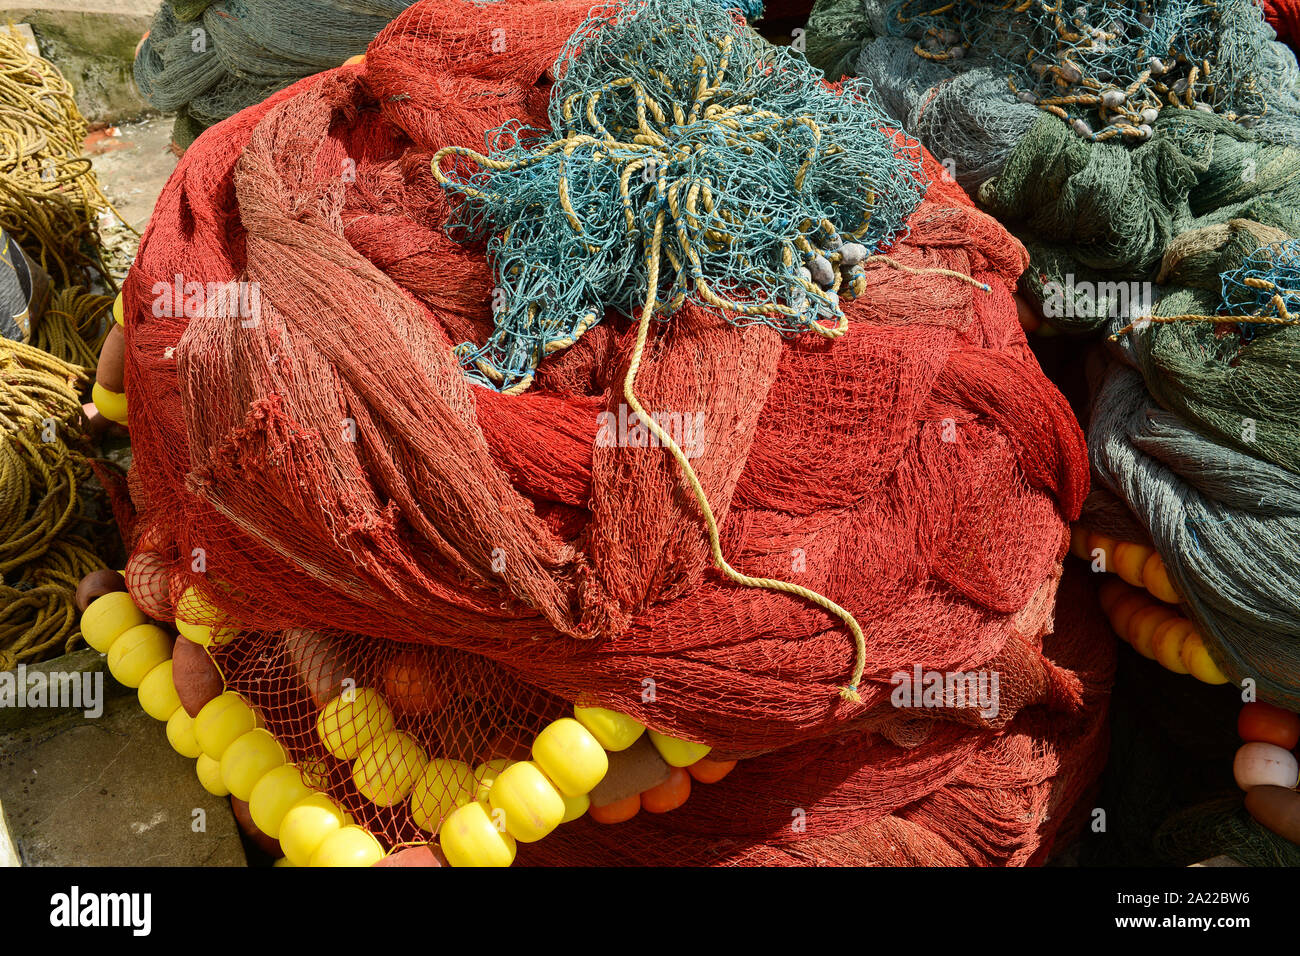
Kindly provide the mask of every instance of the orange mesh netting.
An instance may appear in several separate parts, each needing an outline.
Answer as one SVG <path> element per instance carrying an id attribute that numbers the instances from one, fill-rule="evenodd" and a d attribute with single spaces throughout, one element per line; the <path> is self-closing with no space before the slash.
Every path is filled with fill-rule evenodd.
<path id="1" fill-rule="evenodd" d="M 294 760 L 312 768 L 352 814 L 389 844 L 427 839 L 403 804 L 382 809 L 364 799 L 314 733 L 316 714 L 347 678 L 381 691 L 429 755 L 471 762 L 512 755 L 580 696 L 745 761 L 673 813 L 607 828 L 584 818 L 519 851 L 521 863 L 883 862 L 1020 863 L 1040 858 L 1104 758 L 1104 712 L 1114 646 L 1083 582 L 1065 580 L 1071 626 L 1050 633 L 1068 527 L 1088 489 L 1083 438 L 1066 402 L 1042 374 L 1022 335 L 1012 295 L 1025 250 L 924 158 L 931 186 L 890 255 L 905 266 L 952 268 L 993 286 L 990 294 L 959 281 L 885 268 L 869 270 L 867 294 L 844 305 L 852 326 L 839 341 L 729 324 L 721 314 L 689 304 L 655 329 L 636 383 L 645 407 L 703 413 L 695 468 L 721 525 L 723 553 L 744 573 L 795 581 L 840 603 L 865 627 L 867 659 L 860 703 L 840 699 L 856 655 L 843 623 L 797 596 L 736 586 L 713 570 L 698 505 L 665 450 L 597 442 L 600 412 L 618 414 L 636 323 L 613 314 L 541 365 L 530 390 L 510 397 L 466 382 L 451 346 L 490 334 L 492 273 L 483 246 L 461 246 L 443 234 L 448 206 L 430 171 L 431 154 L 450 143 L 481 149 L 485 132 L 512 118 L 545 127 L 549 68 L 590 3 L 423 0 L 382 32 L 361 64 L 314 76 L 208 130 L 186 154 L 162 195 L 125 288 L 137 549 L 158 550 L 170 572 L 170 602 L 193 585 L 242 628 L 238 639 L 212 650 L 231 686 L 257 707 Z M 894 708 L 890 674 L 921 670 L 998 672 L 1000 711 Z M 241 322 L 221 310 L 169 318 L 157 290 L 181 282 L 258 284 L 260 318 Z"/>

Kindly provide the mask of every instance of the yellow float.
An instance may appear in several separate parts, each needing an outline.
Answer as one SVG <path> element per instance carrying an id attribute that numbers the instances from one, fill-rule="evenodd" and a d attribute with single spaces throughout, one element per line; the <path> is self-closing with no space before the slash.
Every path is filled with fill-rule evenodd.
<path id="1" fill-rule="evenodd" d="M 91 399 L 93 403 L 103 416 L 113 422 L 124 425 L 128 424 L 128 406 L 126 394 L 110 391 L 97 382 L 92 387 Z"/>
<path id="2" fill-rule="evenodd" d="M 248 799 L 250 816 L 258 829 L 274 839 L 278 838 L 283 819 L 291 808 L 303 800 L 313 795 L 315 791 L 305 783 L 300 770 L 292 764 L 283 764 L 268 771 L 256 783 Z"/>
<path id="3" fill-rule="evenodd" d="M 493 810 L 503 813 L 507 832 L 520 842 L 536 842 L 549 834 L 563 821 L 566 811 L 564 797 L 538 765 L 530 761 L 513 763 L 498 775 L 489 792 L 489 804 Z"/>
<path id="4" fill-rule="evenodd" d="M 392 806 L 404 800 L 425 768 L 428 758 L 422 747 L 408 734 L 401 732 L 389 732 L 377 736 L 361 749 L 353 765 L 352 780 L 362 796 L 379 806 L 385 807 Z"/>
<path id="5" fill-rule="evenodd" d="M 107 653 L 116 639 L 128 630 L 147 623 L 147 617 L 140 611 L 126 591 L 103 594 L 88 605 L 81 619 L 81 632 L 88 645 L 100 653 Z"/>
<path id="6" fill-rule="evenodd" d="M 463 761 L 435 758 L 428 763 L 413 786 L 410 795 L 410 809 L 413 821 L 422 829 L 432 834 L 436 833 L 442 820 L 456 809 L 473 801 L 477 784 L 473 769 Z"/>
<path id="7" fill-rule="evenodd" d="M 195 718 L 195 736 L 204 754 L 215 760 L 219 760 L 230 743 L 257 727 L 257 719 L 254 713 L 237 693 L 227 691 L 207 703 Z"/>
<path id="8" fill-rule="evenodd" d="M 382 807 L 408 800 L 413 821 L 427 833 L 438 834 L 441 851 L 451 866 L 511 866 L 520 842 L 534 842 L 590 811 L 590 792 L 608 773 L 608 753 L 628 748 L 648 730 L 641 722 L 612 710 L 575 705 L 573 718 L 560 718 L 543 729 L 532 744 L 532 760 L 489 759 L 473 770 L 463 761 L 429 757 L 413 737 L 397 729 L 393 712 L 378 690 L 362 688 L 331 700 L 319 713 L 315 727 L 322 744 L 336 759 L 353 761 L 352 778 L 360 795 Z M 143 710 L 166 724 L 167 740 L 178 753 L 195 760 L 196 776 L 211 794 L 247 800 L 254 826 L 280 843 L 285 855 L 276 866 L 371 866 L 386 856 L 381 843 L 316 786 L 327 786 L 325 773 L 310 774 L 289 762 L 281 744 L 263 727 L 257 713 L 236 693 L 228 690 L 207 703 L 194 719 L 183 709 L 174 685 L 170 638 L 138 609 L 127 592 L 112 592 L 94 600 L 83 613 L 82 628 L 88 644 L 109 655 L 109 668 L 119 680 L 137 687 Z M 211 627 L 182 619 L 212 620 L 219 617 L 203 596 L 190 587 L 177 603 L 177 628 L 205 645 L 220 637 Z M 650 731 L 650 741 L 672 766 L 689 766 L 709 753 L 709 747 Z"/>
<path id="9" fill-rule="evenodd" d="M 230 794 L 223 781 L 220 763 L 205 753 L 201 753 L 196 761 L 196 772 L 201 785 L 210 793 L 216 796 L 226 796 Z"/>
<path id="10" fill-rule="evenodd" d="M 175 751 L 185 757 L 193 759 L 198 757 L 203 752 L 194 734 L 194 721 L 183 708 L 178 708 L 168 720 L 166 731 L 168 741 Z"/>
<path id="11" fill-rule="evenodd" d="M 532 748 L 533 760 L 563 795 L 573 796 L 588 793 L 604 778 L 609 766 L 607 755 L 596 738 L 577 720 L 570 718 L 560 718 L 543 729 L 534 742 Z"/>
<path id="12" fill-rule="evenodd" d="M 266 729 L 256 728 L 242 735 L 229 744 L 220 757 L 222 780 L 228 791 L 240 800 L 248 801 L 255 786 L 264 774 L 286 763 L 286 757 L 282 747 Z"/>
<path id="13" fill-rule="evenodd" d="M 660 734 L 650 728 L 649 733 L 650 739 L 664 761 L 673 767 L 684 768 L 706 756 L 711 751 L 711 747 Z"/>
<path id="14" fill-rule="evenodd" d="M 373 835 L 360 826 L 348 825 L 335 830 L 326 836 L 311 858 L 310 865 L 314 867 L 368 867 L 382 859 L 385 854 L 383 848 Z"/>
<path id="15" fill-rule="evenodd" d="M 173 680 L 173 663 L 169 658 L 156 665 L 141 681 L 138 688 L 138 696 L 143 710 L 154 719 L 167 722 L 178 709 L 183 711 Z"/>
<path id="16" fill-rule="evenodd" d="M 516 852 L 516 840 L 508 833 L 500 832 L 490 816 L 486 804 L 476 801 L 456 809 L 444 820 L 439 837 L 440 846 L 449 863 L 454 867 L 508 867 L 513 863 Z"/>
<path id="17" fill-rule="evenodd" d="M 495 758 L 481 764 L 475 769 L 474 776 L 475 789 L 473 796 L 473 801 L 486 801 L 491 788 L 497 776 L 509 766 L 513 761 L 506 758 Z"/>
<path id="18" fill-rule="evenodd" d="M 285 856 L 293 865 L 302 867 L 309 866 L 316 851 L 332 833 L 349 824 L 350 820 L 341 808 L 325 794 L 317 793 L 302 800 L 289 809 L 281 822 L 278 838 Z"/>
<path id="19" fill-rule="evenodd" d="M 584 707 L 575 705 L 574 710 L 575 719 L 592 734 L 604 749 L 611 752 L 626 750 L 645 732 L 645 726 L 629 716 L 608 709 L 597 707 Z"/>
<path id="20" fill-rule="evenodd" d="M 227 626 L 221 626 L 225 616 L 199 591 L 191 586 L 183 591 L 175 606 L 175 624 L 180 634 L 189 640 L 205 647 L 228 642 L 234 635 L 234 631 Z M 210 624 L 200 623 L 204 621 L 215 622 Z"/>
<path id="21" fill-rule="evenodd" d="M 1177 607 L 1157 599 L 1157 594 L 1176 595 L 1169 583 L 1163 565 L 1154 563 L 1160 556 L 1154 552 L 1144 560 L 1142 580 L 1146 587 L 1140 590 L 1114 578 L 1104 581 L 1098 591 L 1101 606 L 1118 636 L 1145 657 L 1155 660 L 1172 672 L 1188 674 L 1205 683 L 1217 685 L 1229 681 L 1206 650 L 1203 636 L 1197 631 L 1195 622 L 1183 616 Z M 1085 544 L 1090 548 L 1117 550 L 1120 545 L 1106 544 L 1110 540 L 1089 532 Z"/>
<path id="22" fill-rule="evenodd" d="M 129 629 L 114 641 L 107 654 L 108 667 L 114 678 L 127 687 L 138 688 L 147 674 L 161 663 L 171 658 L 171 640 L 167 633 L 157 626 L 150 624 L 141 624 Z"/>
<path id="23" fill-rule="evenodd" d="M 333 699 L 323 707 L 316 723 L 318 735 L 326 748 L 332 755 L 341 760 L 354 760 L 362 749 L 376 737 L 395 729 L 395 719 L 392 711 L 377 690 L 360 688 Z"/>

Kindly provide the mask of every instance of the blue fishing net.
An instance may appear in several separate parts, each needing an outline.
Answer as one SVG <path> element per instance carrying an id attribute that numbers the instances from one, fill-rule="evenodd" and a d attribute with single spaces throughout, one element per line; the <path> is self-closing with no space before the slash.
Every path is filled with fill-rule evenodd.
<path id="1" fill-rule="evenodd" d="M 1239 268 L 1222 274 L 1220 314 L 1240 316 L 1245 320 L 1251 317 L 1267 317 L 1281 321 L 1300 318 L 1300 240 L 1289 240 L 1264 246 L 1248 256 Z M 1241 325 L 1245 338 L 1250 339 L 1267 327 L 1267 323 L 1243 321 Z"/>
<path id="2" fill-rule="evenodd" d="M 486 156 L 454 147 L 439 152 L 434 168 L 455 206 L 448 230 L 459 240 L 486 240 L 498 287 L 493 333 L 485 344 L 464 343 L 457 349 L 470 379 L 507 392 L 526 388 L 543 357 L 567 346 L 604 316 L 607 306 L 630 316 L 652 297 L 663 318 L 688 300 L 720 309 L 736 324 L 763 323 L 790 335 L 814 328 L 828 335 L 844 329 L 840 295 L 860 294 L 865 284 L 862 260 L 897 237 L 924 191 L 919 147 L 891 128 L 864 81 L 849 81 L 835 91 L 796 53 L 772 46 L 714 3 L 685 0 L 646 0 L 594 9 L 557 59 L 549 110 L 550 131 L 509 123 L 489 133 Z"/>

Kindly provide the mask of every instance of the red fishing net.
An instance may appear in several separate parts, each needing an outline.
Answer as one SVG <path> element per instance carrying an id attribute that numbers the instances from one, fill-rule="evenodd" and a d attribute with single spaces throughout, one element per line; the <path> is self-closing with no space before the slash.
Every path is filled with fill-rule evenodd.
<path id="1" fill-rule="evenodd" d="M 990 294 L 948 278 L 874 269 L 866 295 L 846 305 L 852 328 L 838 342 L 729 325 L 721 315 L 689 305 L 656 329 L 636 385 L 641 402 L 699 424 L 693 464 L 721 524 L 723 553 L 744 573 L 790 580 L 825 594 L 857 616 L 868 636 L 862 702 L 841 700 L 855 653 L 842 623 L 797 596 L 736 586 L 713 570 L 698 507 L 665 449 L 596 441 L 603 411 L 618 421 L 634 323 L 613 315 L 542 365 L 531 389 L 512 397 L 467 384 L 451 351 L 455 342 L 484 340 L 491 328 L 491 271 L 483 248 L 458 245 L 442 233 L 448 205 L 429 171 L 431 154 L 450 143 L 481 149 L 485 131 L 512 118 L 545 127 L 549 68 L 589 3 L 424 0 L 375 39 L 364 63 L 312 77 L 211 129 L 188 151 L 161 197 L 125 288 L 137 549 L 158 551 L 170 572 L 170 600 L 193 585 L 241 627 L 240 637 L 213 652 L 231 687 L 255 705 L 285 748 L 387 844 L 425 839 L 405 803 L 382 809 L 356 792 L 349 763 L 329 755 L 314 731 L 318 711 L 348 680 L 380 691 L 429 756 L 473 763 L 518 752 L 579 696 L 744 761 L 675 812 L 606 828 L 585 818 L 520 851 L 520 862 L 1022 862 L 1039 857 L 1104 758 L 1104 709 L 1114 646 L 1080 582 L 1064 585 L 1071 625 L 1050 634 L 1068 528 L 1088 488 L 1084 443 L 1067 403 L 1042 374 L 1021 333 L 1012 295 L 1025 250 L 925 158 L 932 186 L 891 255 L 906 266 L 952 268 L 993 286 Z M 895 708 L 890 675 L 913 670 L 999 674 L 999 710 Z M 237 307 L 168 309 L 169 288 L 255 282 L 261 314 L 241 319 Z"/>

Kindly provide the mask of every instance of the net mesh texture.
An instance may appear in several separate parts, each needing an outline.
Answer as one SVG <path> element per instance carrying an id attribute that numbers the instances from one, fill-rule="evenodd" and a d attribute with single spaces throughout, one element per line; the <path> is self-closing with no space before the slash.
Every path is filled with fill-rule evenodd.
<path id="1" fill-rule="evenodd" d="M 698 787 L 681 810 L 608 828 L 583 818 L 520 850 L 520 863 L 1028 863 L 1044 858 L 1105 759 L 1105 708 L 1115 648 L 1086 581 L 1060 571 L 1088 480 L 1083 438 L 1067 403 L 1042 374 L 1017 323 L 1013 292 L 1025 250 L 946 179 L 931 156 L 908 144 L 895 161 L 919 155 L 925 190 L 888 254 L 904 267 L 955 269 L 990 287 L 886 267 L 869 269 L 863 294 L 842 303 L 849 330 L 838 341 L 735 321 L 721 310 L 687 300 L 654 329 L 637 383 L 646 407 L 677 412 L 697 430 L 695 470 L 720 522 L 723 551 L 747 573 L 797 581 L 845 606 L 866 628 L 866 679 L 856 704 L 838 695 L 855 655 L 841 623 L 797 596 L 739 587 L 715 574 L 697 507 L 664 449 L 598 439 L 602 422 L 617 421 L 635 324 L 617 310 L 540 364 L 528 391 L 510 395 L 469 382 L 453 347 L 491 336 L 494 277 L 487 245 L 450 237 L 451 204 L 432 174 L 432 156 L 448 145 L 481 150 L 488 132 L 512 123 L 547 131 L 554 64 L 590 10 L 587 2 L 421 0 L 375 38 L 363 63 L 306 79 L 222 124 L 187 153 L 162 195 L 125 288 L 135 550 L 155 550 L 169 573 L 164 606 L 193 586 L 219 611 L 203 624 L 237 621 L 238 637 L 213 649 L 230 687 L 249 699 L 291 756 L 388 845 L 428 839 L 405 802 L 382 808 L 358 793 L 348 764 L 325 753 L 314 721 L 346 679 L 381 692 L 426 757 L 469 763 L 519 755 L 539 729 L 581 697 L 743 761 L 723 782 Z M 890 702 L 893 673 L 921 669 L 1000 674 L 997 714 L 969 707 L 899 710 Z M 256 282 L 261 307 L 251 320 L 223 307 L 178 314 L 157 304 L 179 275 L 185 283 Z"/>

